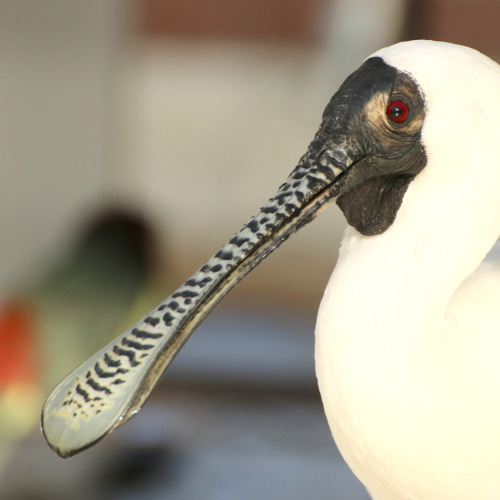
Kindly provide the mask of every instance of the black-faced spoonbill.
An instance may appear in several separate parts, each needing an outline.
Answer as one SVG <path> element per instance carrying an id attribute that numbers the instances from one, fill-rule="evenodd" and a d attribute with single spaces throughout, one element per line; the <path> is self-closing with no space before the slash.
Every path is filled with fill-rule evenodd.
<path id="1" fill-rule="evenodd" d="M 48 397 L 42 416 L 43 431 L 51 447 L 62 456 L 69 456 L 92 445 L 138 411 L 174 355 L 213 306 L 245 275 L 298 228 L 310 221 L 326 205 L 336 200 L 348 222 L 337 265 L 325 293 L 317 321 L 316 363 L 320 389 L 330 427 L 344 458 L 375 500 L 489 500 L 500 498 L 500 268 L 493 258 L 485 258 L 500 233 L 500 66 L 481 54 L 466 47 L 429 41 L 400 43 L 373 54 L 344 82 L 325 109 L 321 125 L 306 154 L 277 193 L 220 251 L 161 305 L 69 375 Z"/>

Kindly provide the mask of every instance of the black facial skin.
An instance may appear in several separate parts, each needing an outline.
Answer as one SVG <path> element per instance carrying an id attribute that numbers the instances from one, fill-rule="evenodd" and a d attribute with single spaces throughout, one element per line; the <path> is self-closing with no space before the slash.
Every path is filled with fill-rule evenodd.
<path id="1" fill-rule="evenodd" d="M 395 219 L 409 184 L 426 164 L 425 150 L 421 142 L 421 130 L 425 115 L 424 99 L 415 81 L 408 75 L 389 66 L 379 57 L 369 59 L 345 81 L 326 107 L 320 132 L 325 145 L 318 155 L 318 162 L 328 162 L 346 171 L 339 181 L 342 186 L 336 202 L 343 212 L 349 224 L 366 236 L 381 234 L 388 229 Z M 402 101 L 408 106 L 409 112 L 407 119 L 401 123 L 394 123 L 386 114 L 387 105 L 393 101 Z"/>

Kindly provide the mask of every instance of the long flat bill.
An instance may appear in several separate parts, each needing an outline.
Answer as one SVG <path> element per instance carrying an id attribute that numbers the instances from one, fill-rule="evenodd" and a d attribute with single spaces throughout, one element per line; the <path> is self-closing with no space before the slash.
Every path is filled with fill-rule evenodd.
<path id="1" fill-rule="evenodd" d="M 337 170 L 324 159 L 322 145 L 324 141 L 318 132 L 308 151 L 275 196 L 227 243 L 196 273 L 154 310 L 69 374 L 49 395 L 42 412 L 42 428 L 44 436 L 53 450 L 62 457 L 68 457 L 91 446 L 139 411 L 166 368 L 192 332 L 227 292 L 264 258 L 300 227 L 314 218 L 323 206 L 333 199 L 337 192 Z"/>

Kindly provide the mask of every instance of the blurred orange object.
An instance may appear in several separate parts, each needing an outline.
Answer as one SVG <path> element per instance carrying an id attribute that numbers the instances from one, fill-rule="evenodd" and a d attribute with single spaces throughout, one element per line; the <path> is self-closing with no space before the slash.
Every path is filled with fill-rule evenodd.
<path id="1" fill-rule="evenodd" d="M 29 305 L 18 301 L 13 301 L 3 306 L 0 312 L 0 391 L 4 390 L 12 383 L 28 383 L 36 384 L 40 374 L 40 369 L 36 354 L 37 350 L 36 341 L 36 329 L 34 316 Z"/>

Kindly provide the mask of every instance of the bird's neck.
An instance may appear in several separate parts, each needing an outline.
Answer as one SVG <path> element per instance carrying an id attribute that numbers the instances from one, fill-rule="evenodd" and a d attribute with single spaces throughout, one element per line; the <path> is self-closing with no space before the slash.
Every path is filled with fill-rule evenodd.
<path id="1" fill-rule="evenodd" d="M 434 158 L 410 185 L 394 222 L 382 235 L 364 237 L 351 228 L 346 231 L 334 280 L 349 280 L 349 286 L 343 286 L 344 292 L 356 283 L 355 297 L 348 298 L 355 303 L 364 300 L 365 306 L 382 301 L 373 301 L 374 294 L 387 300 L 385 307 L 398 307 L 408 315 L 418 313 L 418 306 L 441 314 L 460 284 L 475 271 L 497 239 L 500 229 L 500 199 L 496 188 L 499 180 L 498 167 L 488 166 L 484 175 L 473 175 L 473 167 L 460 166 L 458 157 L 453 163 L 458 171 L 455 177 L 443 175 L 433 162 L 441 163 L 449 159 L 433 154 Z M 370 290 L 370 294 L 363 294 L 362 289 Z M 470 159 L 466 159 L 467 165 L 472 165 Z"/>
<path id="2" fill-rule="evenodd" d="M 467 182 L 448 180 L 445 190 L 438 180 L 429 178 L 423 171 L 411 184 L 394 223 L 382 234 L 375 236 L 364 236 L 351 228 L 347 228 L 342 244 L 339 259 L 324 297 L 322 309 L 330 309 L 331 323 L 347 334 L 351 332 L 377 331 L 381 334 L 411 329 L 411 325 L 418 324 L 421 330 L 426 325 L 436 325 L 444 315 L 453 295 L 464 280 L 473 273 L 496 240 L 500 226 L 500 197 L 487 192 L 490 187 L 483 180 L 481 186 L 472 186 Z M 475 197 L 474 206 L 469 200 L 473 189 L 484 189 L 484 194 Z M 484 213 L 491 214 L 485 219 Z"/>
<path id="3" fill-rule="evenodd" d="M 407 328 L 417 322 L 433 323 L 435 316 L 442 315 L 450 298 L 460 281 L 453 272 L 452 265 L 436 251 L 433 243 L 421 239 L 421 235 L 398 234 L 390 229 L 382 235 L 371 237 L 362 236 L 352 228 L 348 228 L 343 239 L 339 259 L 324 296 L 322 308 L 330 310 L 335 317 L 336 331 L 349 335 L 354 334 L 369 335 L 374 339 L 379 335 L 383 337 Z"/>

